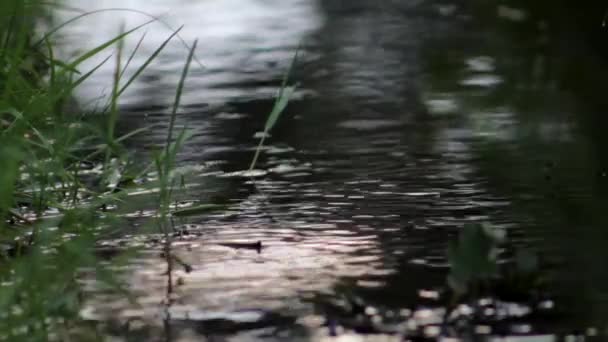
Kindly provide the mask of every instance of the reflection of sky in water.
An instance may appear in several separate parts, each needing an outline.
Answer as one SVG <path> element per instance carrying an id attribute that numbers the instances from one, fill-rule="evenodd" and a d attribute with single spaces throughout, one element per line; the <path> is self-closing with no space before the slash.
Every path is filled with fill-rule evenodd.
<path id="1" fill-rule="evenodd" d="M 197 89 L 196 93 L 190 92 L 185 93 L 185 103 L 198 103 L 257 93 L 265 95 L 274 94 L 274 89 L 236 89 L 234 83 L 255 79 L 261 73 L 282 73 L 292 57 L 295 48 L 305 36 L 320 25 L 322 20 L 316 6 L 316 1 L 298 0 L 282 1 L 238 0 L 172 1 L 168 0 L 134 1 L 105 0 L 100 1 L 66 1 L 66 5 L 89 11 L 112 8 L 128 8 L 140 10 L 157 17 L 174 29 L 184 26 L 178 35 L 189 44 L 199 38 L 197 57 L 205 66 L 204 71 L 194 62 L 188 84 L 189 89 Z M 145 103 L 146 98 L 162 104 L 170 102 L 187 54 L 187 48 L 176 38 L 129 89 L 121 101 L 126 104 Z M 103 43 L 117 35 L 122 24 L 128 30 L 151 19 L 143 14 L 124 11 L 110 11 L 90 15 L 71 24 L 62 29 L 63 55 L 69 55 L 89 49 Z M 171 29 L 156 21 L 127 37 L 123 54 L 126 60 L 145 32 L 145 38 L 130 65 L 131 73 L 144 62 L 171 33 Z M 109 93 L 114 63 L 112 58 L 89 80 L 84 83 L 80 90 L 85 99 L 93 99 Z M 113 52 L 109 50 L 83 64 L 80 70 L 89 70 Z M 56 21 L 63 21 L 78 14 L 64 10 Z M 233 84 L 231 89 L 217 89 L 216 85 Z"/>
<path id="2" fill-rule="evenodd" d="M 543 142 L 565 142 L 573 139 L 572 123 L 568 118 L 568 106 L 559 106 L 559 101 L 554 102 L 555 107 L 550 109 L 534 107 L 526 108 L 523 99 L 529 96 L 526 92 L 545 90 L 545 97 L 560 97 L 557 90 L 552 88 L 552 84 L 531 83 L 526 79 L 522 81 L 515 79 L 506 82 L 505 77 L 511 77 L 512 70 L 506 68 L 498 69 L 495 58 L 484 55 L 469 57 L 463 56 L 463 62 L 456 71 L 459 79 L 443 79 L 441 85 L 436 87 L 433 82 L 427 83 L 425 90 L 421 96 L 430 114 L 437 118 L 456 119 L 442 135 L 445 139 L 439 139 L 438 143 L 450 150 L 459 149 L 466 145 L 474 138 L 478 141 L 512 143 L 523 137 L 537 136 Z M 517 65 L 517 59 L 509 60 L 510 56 L 502 56 L 502 63 L 507 65 L 512 64 Z M 461 131 L 455 136 L 450 132 L 454 130 Z M 534 115 L 540 115 L 535 120 Z M 457 139 L 446 138 L 451 136 Z"/>

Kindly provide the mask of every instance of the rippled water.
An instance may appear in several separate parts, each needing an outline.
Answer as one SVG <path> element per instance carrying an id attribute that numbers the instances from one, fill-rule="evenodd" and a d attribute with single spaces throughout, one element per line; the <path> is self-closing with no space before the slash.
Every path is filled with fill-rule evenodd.
<path id="1" fill-rule="evenodd" d="M 209 202 L 228 203 L 227 212 L 175 219 L 175 254 L 193 270 L 178 266 L 172 278 L 174 293 L 167 299 L 167 275 L 158 237 L 141 233 L 147 216 L 153 215 L 156 203 L 153 193 L 134 193 L 129 205 L 132 224 L 125 236 L 102 247 L 143 246 L 143 252 L 121 269 L 137 304 L 89 286 L 93 294 L 82 315 L 94 321 L 105 321 L 116 335 L 138 340 L 241 340 L 324 340 L 328 331 L 320 325 L 333 315 L 345 327 L 338 308 L 346 306 L 342 296 L 362 298 L 369 310 L 384 309 L 386 318 L 402 316 L 400 329 L 421 330 L 421 335 L 436 336 L 442 308 L 431 300 L 445 284 L 446 244 L 466 222 L 491 222 L 508 230 L 513 245 L 525 245 L 543 251 L 554 265 L 570 258 L 573 265 L 588 265 L 581 288 L 591 284 L 603 292 L 602 272 L 591 264 L 603 254 L 594 248 L 583 258 L 568 256 L 586 248 L 603 221 L 600 207 L 604 196 L 592 189 L 602 187 L 602 166 L 593 162 L 593 144 L 600 145 L 573 116 L 590 110 L 578 94 L 563 88 L 562 68 L 572 56 L 541 49 L 535 39 L 520 41 L 511 32 L 530 21 L 523 10 L 502 6 L 464 6 L 455 2 L 404 2 L 271 0 L 109 1 L 71 1 L 74 6 L 88 9 L 128 7 L 159 16 L 172 28 L 185 25 L 179 35 L 187 42 L 199 38 L 197 55 L 205 68 L 194 64 L 177 124 L 195 132 L 179 157 L 183 170 L 189 170 L 186 187 L 175 195 L 185 205 Z M 131 149 L 143 155 L 163 144 L 174 90 L 188 49 L 176 40 L 122 98 L 122 129 L 126 131 L 150 125 L 157 127 L 127 142 Z M 64 55 L 94 46 L 116 35 L 123 21 L 129 28 L 148 19 L 139 13 L 110 10 L 86 17 L 63 30 Z M 271 137 L 253 178 L 243 172 L 248 166 L 275 93 L 298 44 L 302 53 L 293 75 L 301 86 Z M 107 64 L 78 91 L 82 104 L 98 105 L 111 84 L 113 65 Z M 512 335 L 542 334 L 537 339 L 550 342 L 557 323 L 507 322 L 501 333 Z M 164 24 L 154 23 L 145 27 L 146 36 L 132 65 L 139 65 L 171 32 Z M 557 275 L 563 312 L 572 299 L 570 267 Z M 506 302 L 507 318 L 530 309 Z M 126 41 L 125 51 L 132 51 L 141 36 L 137 33 Z M 578 226 L 581 243 L 571 243 L 569 228 Z M 541 42 L 547 33 L 533 29 L 528 34 Z M 491 334 L 492 328 L 480 324 L 478 334 Z M 259 242 L 263 248 L 236 248 Z M 490 15 L 491 23 L 478 18 Z"/>

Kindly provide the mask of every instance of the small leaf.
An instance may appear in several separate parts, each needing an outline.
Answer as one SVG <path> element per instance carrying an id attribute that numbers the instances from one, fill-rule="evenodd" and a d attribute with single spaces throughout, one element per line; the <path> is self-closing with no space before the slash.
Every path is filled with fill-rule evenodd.
<path id="1" fill-rule="evenodd" d="M 451 268 L 448 278 L 448 285 L 456 292 L 460 291 L 496 275 L 498 268 L 497 260 L 498 252 L 498 241 L 502 239 L 500 231 L 499 234 L 491 225 L 467 224 L 461 230 L 457 241 L 450 242 L 447 252 L 448 259 Z"/>

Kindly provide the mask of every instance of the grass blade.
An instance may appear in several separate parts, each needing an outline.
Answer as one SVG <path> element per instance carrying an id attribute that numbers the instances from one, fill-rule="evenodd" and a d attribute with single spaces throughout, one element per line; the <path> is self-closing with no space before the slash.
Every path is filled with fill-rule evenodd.
<path id="1" fill-rule="evenodd" d="M 265 124 L 263 134 L 257 147 L 251 163 L 249 167 L 249 171 L 254 169 L 258 159 L 266 137 L 267 137 L 270 130 L 272 129 L 287 106 L 291 97 L 295 91 L 296 87 L 294 86 L 287 86 L 288 79 L 297 60 L 299 49 L 298 47 L 287 71 L 282 81 L 280 89 L 272 109 Z"/>
<path id="2" fill-rule="evenodd" d="M 185 65 L 180 78 L 176 91 L 175 100 L 172 109 L 170 123 L 167 138 L 166 144 L 167 152 L 169 152 L 169 146 L 172 140 L 173 131 L 175 123 L 175 120 L 180 103 L 184 85 L 189 69 L 191 63 L 197 46 L 198 40 L 195 40 L 193 45 L 190 51 Z"/>
<path id="3" fill-rule="evenodd" d="M 111 55 L 107 57 L 101 62 L 96 66 L 86 73 L 80 77 L 74 82 L 60 92 L 57 96 L 56 100 L 70 94 L 75 88 L 87 79 L 103 65 L 113 56 Z"/>
<path id="4" fill-rule="evenodd" d="M 289 86 L 284 88 L 283 88 L 278 97 L 275 103 L 271 112 L 268 117 L 264 128 L 264 132 L 267 133 L 273 128 L 281 114 L 282 114 L 284 110 L 287 106 L 290 99 L 295 90 L 295 86 Z"/>
<path id="5" fill-rule="evenodd" d="M 147 32 L 144 32 L 138 41 L 135 47 L 131 53 L 121 72 L 120 76 L 122 77 L 126 71 L 131 62 L 135 56 L 141 45 L 146 36 Z"/>
<path id="6" fill-rule="evenodd" d="M 130 85 L 147 67 L 158 55 L 165 47 L 179 32 L 183 27 L 182 25 L 166 39 L 152 54 L 137 70 L 121 88 L 117 93 L 119 97 Z"/>

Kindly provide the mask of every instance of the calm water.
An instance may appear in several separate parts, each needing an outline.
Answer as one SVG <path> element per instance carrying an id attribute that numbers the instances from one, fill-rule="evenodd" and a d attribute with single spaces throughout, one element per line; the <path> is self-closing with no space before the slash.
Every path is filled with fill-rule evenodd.
<path id="1" fill-rule="evenodd" d="M 167 296 L 166 264 L 159 255 L 161 248 L 154 235 L 142 234 L 156 206 L 155 195 L 144 191 L 132 195 L 127 209 L 131 224 L 125 236 L 106 245 L 143 246 L 143 251 L 125 267 L 117 268 L 136 298 L 136 304 L 90 285 L 91 295 L 83 317 L 104 323 L 109 331 L 125 340 L 174 341 L 325 340 L 325 319 L 348 328 L 362 325 L 349 318 L 349 299 L 359 298 L 371 318 L 383 316 L 386 331 L 407 330 L 435 339 L 443 308 L 432 300 L 445 285 L 447 243 L 466 222 L 491 222 L 508 230 L 509 246 L 524 246 L 538 252 L 551 271 L 551 284 L 544 305 L 552 314 L 526 317 L 525 313 L 539 308 L 504 302 L 501 326 L 478 324 L 475 331 L 489 340 L 497 334 L 538 336 L 525 341 L 552 341 L 553 335 L 605 329 L 604 310 L 608 289 L 604 270 L 606 173 L 604 169 L 602 121 L 595 119 L 604 107 L 599 82 L 605 70 L 601 60 L 575 36 L 556 44 L 550 24 L 520 8 L 453 1 L 438 2 L 269 0 L 66 1 L 79 9 L 133 8 L 162 18 L 164 23 L 152 23 L 126 41 L 125 53 L 130 54 L 145 31 L 146 35 L 131 66 L 139 66 L 174 29 L 184 24 L 180 37 L 188 43 L 199 38 L 198 58 L 203 65 L 193 65 L 177 124 L 195 132 L 180 155 L 180 170 L 186 174 L 187 186 L 175 195 L 183 206 L 211 202 L 228 203 L 227 212 L 175 219 L 175 254 L 194 269 L 189 272 L 178 266 L 173 278 L 175 292 Z M 176 39 L 122 98 L 122 128 L 125 132 L 147 126 L 155 127 L 128 142 L 128 147 L 141 156 L 163 145 L 176 83 L 188 50 Z M 115 35 L 123 22 L 129 28 L 150 19 L 136 12 L 106 11 L 84 18 L 62 32 L 65 56 L 99 44 Z M 302 52 L 293 76 L 300 87 L 268 143 L 255 173 L 245 174 L 275 93 L 298 45 Z M 84 106 L 101 106 L 112 82 L 113 65 L 107 64 L 77 93 Z M 262 251 L 230 245 L 262 241 Z M 354 341 L 361 336 L 345 335 Z"/>

